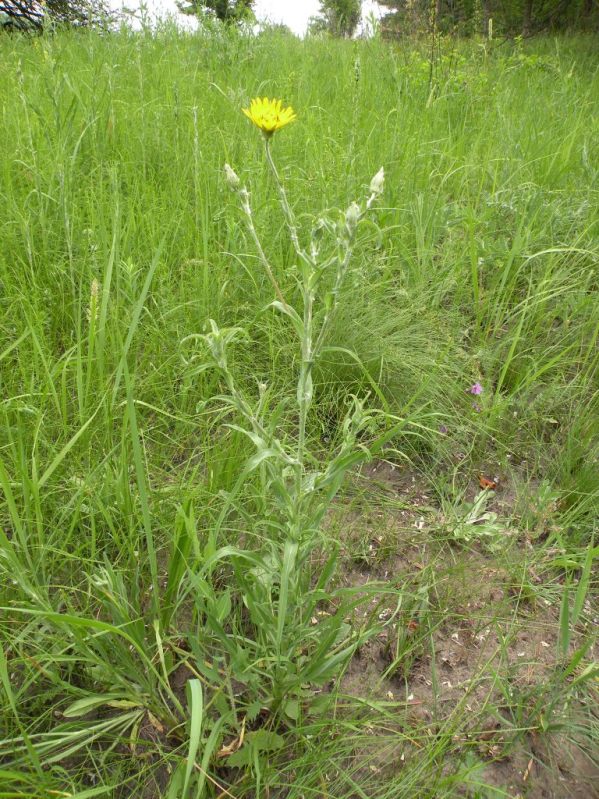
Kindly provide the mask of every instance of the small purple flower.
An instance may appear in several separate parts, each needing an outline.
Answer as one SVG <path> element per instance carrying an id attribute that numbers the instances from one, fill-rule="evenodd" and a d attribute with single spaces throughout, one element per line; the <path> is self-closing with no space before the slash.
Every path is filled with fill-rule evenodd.
<path id="1" fill-rule="evenodd" d="M 448 429 L 446 425 L 440 425 L 439 428 L 439 432 L 444 435 L 446 435 L 448 431 Z"/>
<path id="2" fill-rule="evenodd" d="M 482 409 L 480 405 L 476 402 L 472 404 L 473 409 L 476 413 L 480 413 Z"/>
<path id="3" fill-rule="evenodd" d="M 472 394 L 477 396 L 482 394 L 483 393 L 483 389 L 482 385 L 478 382 L 476 382 L 468 389 L 468 393 Z"/>

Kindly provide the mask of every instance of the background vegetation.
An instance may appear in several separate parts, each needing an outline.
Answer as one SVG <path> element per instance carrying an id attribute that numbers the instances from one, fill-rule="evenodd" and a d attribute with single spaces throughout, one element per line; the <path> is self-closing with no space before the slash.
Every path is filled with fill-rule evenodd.
<path id="1" fill-rule="evenodd" d="M 191 36 L 166 27 L 155 34 L 68 32 L 45 38 L 0 38 L 2 244 L 0 248 L 0 684 L 0 797 L 246 796 L 418 797 L 591 796 L 596 759 L 596 671 L 592 663 L 595 537 L 599 514 L 598 125 L 599 74 L 595 39 L 568 37 L 494 46 L 487 41 L 427 46 L 244 35 L 233 29 Z M 181 344 L 188 335 L 207 331 L 207 319 L 248 332 L 230 351 L 229 366 L 244 395 L 253 401 L 268 387 L 268 413 L 287 442 L 298 434 L 276 402 L 294 395 L 298 365 L 288 320 L 267 308 L 274 295 L 222 174 L 227 160 L 251 189 L 256 225 L 286 298 L 298 298 L 297 264 L 264 163 L 261 141 L 239 110 L 256 94 L 283 97 L 299 118 L 274 139 L 274 154 L 304 235 L 323 210 L 361 197 L 382 163 L 387 174 L 376 226 L 362 226 L 338 315 L 328 335 L 328 355 L 314 375 L 315 400 L 308 427 L 310 447 L 323 460 L 339 441 L 350 394 L 406 423 L 388 444 L 383 460 L 355 474 L 330 511 L 297 593 L 297 643 L 288 642 L 285 695 L 274 701 L 271 686 L 280 678 L 284 581 L 270 583 L 265 500 L 258 470 L 247 472 L 253 446 L 234 426 L 240 419 L 210 401 L 224 390 L 221 376 Z M 347 639 L 353 648 L 349 665 L 338 645 Z M 481 491 L 480 474 L 499 490 Z"/>
<path id="2" fill-rule="evenodd" d="M 422 32 L 437 28 L 445 32 L 452 31 L 465 35 L 488 32 L 490 19 L 496 35 L 503 36 L 523 35 L 528 36 L 544 31 L 562 31 L 574 28 L 594 29 L 599 23 L 599 5 L 594 0 L 509 0 L 380 0 L 380 5 L 388 9 L 383 19 L 383 26 L 388 34 Z"/>

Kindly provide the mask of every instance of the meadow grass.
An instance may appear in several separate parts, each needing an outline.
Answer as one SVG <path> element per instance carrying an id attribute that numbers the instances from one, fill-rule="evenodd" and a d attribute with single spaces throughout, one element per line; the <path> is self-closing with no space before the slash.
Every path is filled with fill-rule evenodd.
<path id="1" fill-rule="evenodd" d="M 278 35 L 184 34 L 170 28 L 155 33 L 63 33 L 42 38 L 1 37 L 0 458 L 0 691 L 0 797 L 93 796 L 437 797 L 588 796 L 599 728 L 593 655 L 595 535 L 599 516 L 599 153 L 597 44 L 589 37 L 542 39 L 523 44 L 442 43 L 431 64 L 426 45 L 295 39 Z M 261 410 L 285 446 L 298 438 L 286 404 L 294 397 L 301 364 L 289 319 L 269 306 L 275 296 L 222 167 L 228 161 L 251 191 L 253 219 L 284 296 L 295 306 L 301 295 L 301 275 L 257 132 L 240 112 L 252 96 L 284 97 L 299 119 L 276 136 L 271 146 L 304 240 L 314 219 L 363 195 L 382 164 L 386 186 L 374 216 L 359 229 L 354 255 L 314 378 L 314 401 L 306 424 L 313 463 L 328 463 L 339 445 L 351 395 L 385 415 L 360 435 L 363 451 L 401 418 L 377 465 L 358 469 L 329 510 L 296 580 L 288 560 L 263 592 L 277 534 L 261 469 L 246 470 L 255 448 L 241 429 L 240 409 L 212 402 L 228 387 L 185 340 L 208 329 L 208 320 L 247 332 L 227 353 L 235 385 L 252 401 L 268 388 Z M 558 783 L 567 768 L 556 753 L 573 750 L 580 788 Z M 288 593 L 285 606 L 299 634 L 294 638 L 275 617 Z M 497 493 L 480 491 L 478 474 L 500 478 Z M 462 663 L 452 641 L 470 654 Z"/>

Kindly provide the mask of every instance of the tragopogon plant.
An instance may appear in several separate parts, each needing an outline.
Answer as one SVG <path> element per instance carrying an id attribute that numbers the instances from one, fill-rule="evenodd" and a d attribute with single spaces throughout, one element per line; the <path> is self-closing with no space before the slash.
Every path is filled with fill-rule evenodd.
<path id="1" fill-rule="evenodd" d="M 284 505 L 286 536 L 300 544 L 309 544 L 347 469 L 352 464 L 364 458 L 367 452 L 359 446 L 357 436 L 371 420 L 359 401 L 355 399 L 353 410 L 344 423 L 344 439 L 339 451 L 326 467 L 315 471 L 308 467 L 314 462 L 306 448 L 306 423 L 313 397 L 313 369 L 322 352 L 328 330 L 338 304 L 342 287 L 348 271 L 359 224 L 383 190 L 385 173 L 382 167 L 371 181 L 368 194 L 362 203 L 352 202 L 336 221 L 326 216 L 318 219 L 313 228 L 309 248 L 302 247 L 295 217 L 273 159 L 271 149 L 272 137 L 276 131 L 296 118 L 292 108 L 282 108 L 282 101 L 254 99 L 244 112 L 263 132 L 266 161 L 277 189 L 288 232 L 296 255 L 301 278 L 300 287 L 303 304 L 301 313 L 286 301 L 262 246 L 254 224 L 249 192 L 228 164 L 224 167 L 228 184 L 238 195 L 248 228 L 276 296 L 272 306 L 288 316 L 293 326 L 301 352 L 300 368 L 297 385 L 297 446 L 289 452 L 273 431 L 269 431 L 265 443 L 273 448 L 272 460 L 275 465 L 275 494 Z M 336 241 L 335 251 L 324 259 L 319 258 L 324 233 L 329 233 Z M 258 418 L 237 402 L 237 406 L 255 433 L 261 425 Z M 290 483 L 285 477 L 291 468 L 295 479 Z M 213 336 L 219 334 L 213 324 Z"/>
<path id="2" fill-rule="evenodd" d="M 218 561 L 232 565 L 254 628 L 253 656 L 266 658 L 271 676 L 269 692 L 273 708 L 308 683 L 330 679 L 354 650 L 362 635 L 347 624 L 353 606 L 360 600 L 348 594 L 343 602 L 335 601 L 336 611 L 317 624 L 313 623 L 320 603 L 330 603 L 333 597 L 326 590 L 337 560 L 334 555 L 315 582 L 305 566 L 318 541 L 323 518 L 350 467 L 368 457 L 371 451 L 361 443 L 365 429 L 374 424 L 374 414 L 366 412 L 361 401 L 355 398 L 342 426 L 341 442 L 336 452 L 322 465 L 310 450 L 307 438 L 307 420 L 313 400 L 313 370 L 326 345 L 327 334 L 341 298 L 341 291 L 348 272 L 359 226 L 383 190 L 384 168 L 375 175 L 362 202 L 352 202 L 346 210 L 328 213 L 315 221 L 307 247 L 303 245 L 295 215 L 272 157 L 271 144 L 275 132 L 295 119 L 294 111 L 276 100 L 256 99 L 244 112 L 263 133 L 266 163 L 276 187 L 286 226 L 297 259 L 301 308 L 296 308 L 283 292 L 256 230 L 249 191 L 228 163 L 224 166 L 227 183 L 237 196 L 253 243 L 276 296 L 271 306 L 289 319 L 301 354 L 294 411 L 289 419 L 289 402 L 274 412 L 267 399 L 269 387 L 262 386 L 255 401 L 246 397 L 237 386 L 226 356 L 230 346 L 245 335 L 239 327 L 222 329 L 211 319 L 209 332 L 186 339 L 203 341 L 213 366 L 219 370 L 228 391 L 217 400 L 238 418 L 232 427 L 250 438 L 256 450 L 244 467 L 238 486 L 257 470 L 267 519 L 260 520 L 269 533 L 261 551 L 242 551 L 228 546 L 217 552 L 201 570 L 202 581 Z M 235 508 L 235 491 L 224 504 L 217 528 Z M 297 432 L 292 437 L 286 433 L 290 428 Z M 251 636 L 243 637 L 246 649 Z M 209 368 L 205 361 L 199 368 Z"/>

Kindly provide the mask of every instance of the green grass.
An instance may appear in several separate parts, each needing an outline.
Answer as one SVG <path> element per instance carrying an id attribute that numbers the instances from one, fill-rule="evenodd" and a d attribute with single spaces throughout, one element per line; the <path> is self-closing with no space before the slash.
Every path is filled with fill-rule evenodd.
<path id="1" fill-rule="evenodd" d="M 592 650 L 599 504 L 599 70 L 592 38 L 537 39 L 522 45 L 443 44 L 431 69 L 426 46 L 187 33 L 166 29 L 158 34 L 59 34 L 41 39 L 0 36 L 0 382 L 0 797 L 98 796 L 233 797 L 495 797 L 512 795 L 500 765 L 511 762 L 523 796 L 532 797 L 565 768 L 558 755 L 568 750 L 595 767 L 599 724 Z M 255 95 L 280 96 L 293 105 L 299 120 L 274 137 L 273 150 L 304 237 L 316 216 L 361 196 L 382 164 L 386 190 L 371 223 L 361 226 L 354 259 L 314 382 L 315 400 L 307 427 L 310 447 L 325 463 L 339 442 L 349 394 L 407 423 L 387 446 L 385 478 L 367 469 L 354 475 L 329 512 L 315 548 L 297 576 L 288 549 L 275 586 L 263 593 L 269 547 L 277 538 L 263 481 L 243 468 L 254 451 L 236 416 L 211 402 L 227 388 L 183 340 L 206 329 L 208 319 L 248 331 L 229 353 L 231 371 L 247 398 L 268 384 L 264 416 L 273 419 L 282 441 L 293 442 L 297 431 L 284 403 L 294 396 L 299 362 L 290 324 L 268 307 L 274 294 L 222 171 L 228 161 L 251 190 L 255 223 L 286 298 L 298 303 L 298 269 L 257 134 L 239 110 Z M 480 473 L 501 478 L 498 493 L 476 505 Z M 467 668 L 447 655 L 456 634 L 473 651 Z M 297 625 L 297 639 L 286 637 L 285 606 Z M 349 663 L 341 657 L 344 635 L 357 650 Z M 477 380 L 485 389 L 479 398 L 467 392 Z M 285 670 L 286 694 L 276 695 Z"/>

